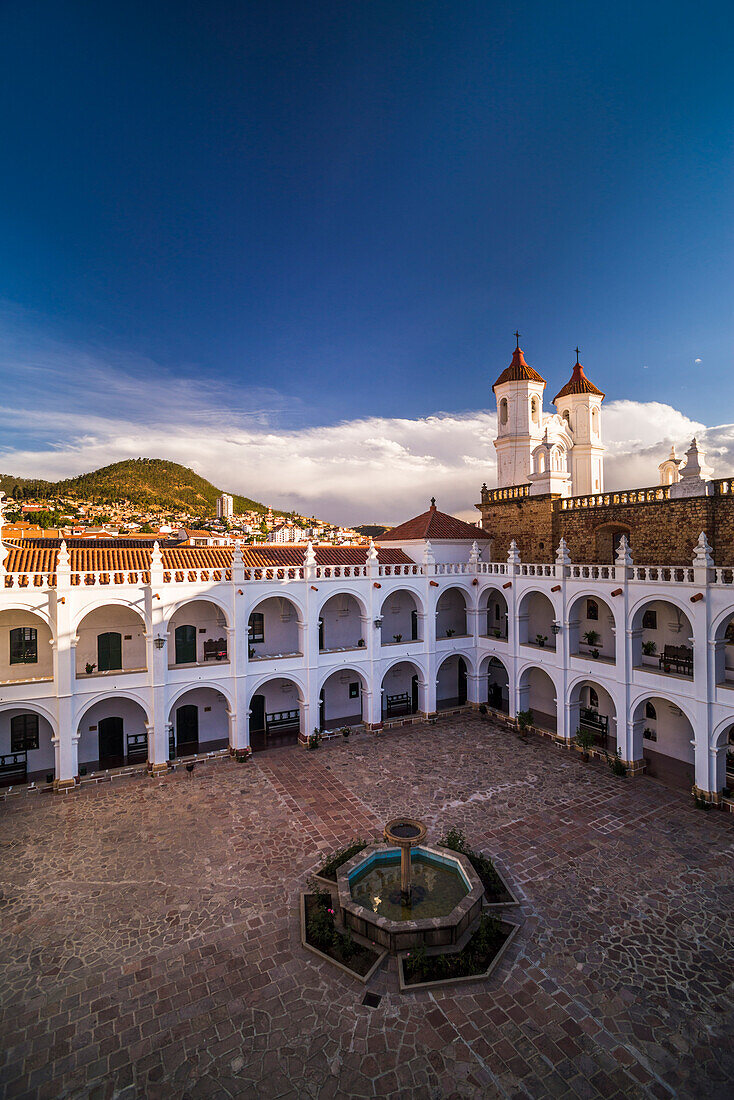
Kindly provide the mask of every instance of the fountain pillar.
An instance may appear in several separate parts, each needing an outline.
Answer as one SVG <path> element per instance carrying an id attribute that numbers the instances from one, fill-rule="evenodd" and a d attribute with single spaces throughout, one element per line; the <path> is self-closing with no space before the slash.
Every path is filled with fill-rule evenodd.
<path id="1" fill-rule="evenodd" d="M 404 903 L 409 904 L 411 899 L 411 848 L 421 843 L 425 838 L 427 830 L 423 823 L 407 817 L 399 817 L 388 822 L 384 829 L 384 837 L 387 843 L 399 846 L 401 854 L 401 892 Z"/>

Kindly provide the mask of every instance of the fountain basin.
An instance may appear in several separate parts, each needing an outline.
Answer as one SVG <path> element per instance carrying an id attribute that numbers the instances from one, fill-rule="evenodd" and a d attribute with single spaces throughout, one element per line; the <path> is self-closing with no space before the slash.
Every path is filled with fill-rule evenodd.
<path id="1" fill-rule="evenodd" d="M 392 953 L 422 947 L 448 946 L 456 943 L 481 914 L 484 888 L 468 859 L 460 854 L 422 844 L 411 849 L 411 865 L 415 903 L 408 905 L 400 895 L 400 870 L 401 848 L 391 845 L 373 845 L 359 853 L 338 870 L 337 879 L 340 906 L 345 924 L 356 933 L 384 947 Z"/>

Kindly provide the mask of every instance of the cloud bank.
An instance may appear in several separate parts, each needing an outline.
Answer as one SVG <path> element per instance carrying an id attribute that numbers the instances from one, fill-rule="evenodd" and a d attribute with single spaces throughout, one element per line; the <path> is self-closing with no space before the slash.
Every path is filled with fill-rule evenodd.
<path id="1" fill-rule="evenodd" d="M 218 486 L 271 504 L 344 523 L 377 522 L 396 523 L 424 510 L 433 495 L 443 510 L 474 520 L 482 482 L 495 484 L 495 414 L 487 410 L 460 413 L 442 412 L 420 419 L 372 416 L 315 427 L 319 411 L 305 409 L 284 395 L 265 389 L 224 387 L 166 371 L 156 364 L 128 358 L 112 363 L 108 354 L 70 352 L 64 346 L 48 343 L 33 355 L 6 347 L 4 373 L 12 372 L 14 385 L 3 388 L 13 398 L 0 407 L 0 471 L 7 473 L 56 479 L 81 473 L 122 459 L 142 456 L 166 458 L 191 467 Z M 674 443 L 681 454 L 695 434 L 704 446 L 718 477 L 734 470 L 734 425 L 704 426 L 668 404 L 619 401 L 604 406 L 602 427 L 607 448 L 605 471 L 607 489 L 657 484 L 657 467 Z"/>

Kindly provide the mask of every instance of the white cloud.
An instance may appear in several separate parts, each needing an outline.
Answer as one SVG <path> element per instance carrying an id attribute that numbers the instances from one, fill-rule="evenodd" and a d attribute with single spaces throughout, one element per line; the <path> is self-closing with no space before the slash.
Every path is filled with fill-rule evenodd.
<path id="1" fill-rule="evenodd" d="M 701 358 L 697 358 L 693 361 L 697 364 L 701 364 L 702 363 L 702 359 Z"/>

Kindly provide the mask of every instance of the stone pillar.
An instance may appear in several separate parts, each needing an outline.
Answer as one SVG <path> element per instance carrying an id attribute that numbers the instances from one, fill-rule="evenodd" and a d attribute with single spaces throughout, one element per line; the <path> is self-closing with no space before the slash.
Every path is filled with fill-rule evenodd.
<path id="1" fill-rule="evenodd" d="M 487 700 L 482 698 L 482 681 L 486 687 L 487 678 L 476 674 L 467 673 L 467 701 L 475 706 Z"/>
<path id="2" fill-rule="evenodd" d="M 170 638 L 167 631 L 167 611 L 162 605 L 163 570 L 155 552 L 156 542 L 152 556 L 151 573 L 151 583 L 146 593 L 146 607 L 150 628 L 146 633 L 146 649 L 148 668 L 149 698 L 148 769 L 152 776 L 164 775 L 168 771 L 169 751 L 169 716 L 167 712 L 167 687 Z"/>
<path id="3" fill-rule="evenodd" d="M 55 619 L 54 629 L 55 643 L 53 647 L 54 659 L 54 681 L 56 693 L 56 717 L 57 727 L 53 739 L 55 759 L 54 787 L 58 790 L 73 787 L 79 775 L 78 754 L 79 735 L 76 720 L 74 700 L 76 679 L 75 663 L 77 638 L 72 629 L 72 598 L 70 561 L 66 544 L 62 541 L 57 560 L 57 588 L 50 596 L 50 606 Z"/>

